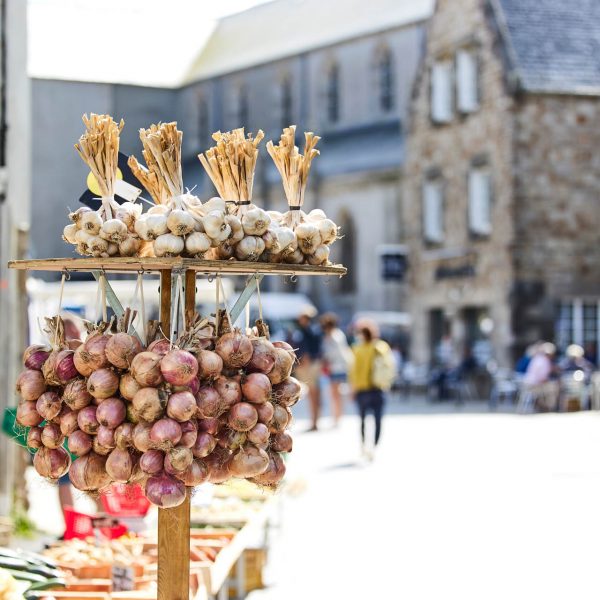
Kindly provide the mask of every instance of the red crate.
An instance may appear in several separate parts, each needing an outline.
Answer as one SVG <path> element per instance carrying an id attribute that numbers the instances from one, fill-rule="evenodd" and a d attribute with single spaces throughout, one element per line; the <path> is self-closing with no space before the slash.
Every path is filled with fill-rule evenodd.
<path id="1" fill-rule="evenodd" d="M 108 491 L 101 495 L 101 499 L 102 505 L 107 514 L 122 517 L 141 517 L 145 516 L 149 509 L 150 503 L 144 495 L 141 486 L 137 484 L 122 484 L 116 483 L 111 485 Z"/>
<path id="2" fill-rule="evenodd" d="M 66 525 L 64 537 L 65 540 L 74 539 L 84 539 L 88 537 L 94 537 L 93 520 L 94 516 L 76 511 L 73 507 L 65 506 L 64 511 L 65 525 Z M 101 535 L 108 539 L 115 539 L 126 534 L 128 530 L 126 526 L 121 523 L 113 527 L 103 527 L 97 528 Z"/>

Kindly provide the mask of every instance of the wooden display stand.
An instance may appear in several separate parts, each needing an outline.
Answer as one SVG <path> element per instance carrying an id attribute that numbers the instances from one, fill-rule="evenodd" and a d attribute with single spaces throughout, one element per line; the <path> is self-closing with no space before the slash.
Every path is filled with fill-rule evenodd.
<path id="1" fill-rule="evenodd" d="M 185 311 L 195 309 L 196 274 L 216 275 L 250 275 L 245 287 L 230 312 L 233 323 L 238 318 L 260 280 L 266 275 L 296 276 L 301 275 L 344 276 L 346 269 L 340 265 L 325 267 L 233 261 L 217 261 L 175 258 L 64 258 L 10 261 L 8 265 L 12 269 L 26 270 L 70 272 L 75 271 L 91 272 L 97 278 L 103 273 L 144 272 L 158 272 L 160 276 L 160 318 L 162 330 L 167 333 L 171 327 L 171 313 L 173 297 L 172 288 L 173 273 L 182 274 L 185 279 Z M 190 494 L 189 489 L 185 500 L 180 506 L 169 509 L 159 509 L 158 530 L 158 600 L 189 600 L 190 548 Z M 118 319 L 123 314 L 123 308 L 107 282 L 107 300 Z"/>

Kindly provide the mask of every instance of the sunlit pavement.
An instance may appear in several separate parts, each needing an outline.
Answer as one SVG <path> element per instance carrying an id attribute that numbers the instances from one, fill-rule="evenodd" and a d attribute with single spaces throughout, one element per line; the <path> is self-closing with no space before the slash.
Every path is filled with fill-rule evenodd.
<path id="1" fill-rule="evenodd" d="M 359 461 L 358 418 L 347 415 L 339 429 L 325 428 L 317 433 L 299 433 L 307 424 L 298 420 L 290 477 L 298 493 L 284 500 L 279 530 L 274 530 L 266 577 L 269 588 L 251 593 L 252 600 L 344 598 L 500 600 L 600 599 L 598 567 L 600 552 L 600 415 L 596 413 L 529 415 L 487 413 L 485 405 L 454 406 L 402 405 L 395 403 L 391 407 L 410 414 L 389 414 L 384 421 L 383 440 L 372 465 Z"/>

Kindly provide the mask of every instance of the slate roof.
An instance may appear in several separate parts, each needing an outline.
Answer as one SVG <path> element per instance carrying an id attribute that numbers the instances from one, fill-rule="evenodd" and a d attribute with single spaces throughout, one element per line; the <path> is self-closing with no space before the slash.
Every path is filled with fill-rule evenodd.
<path id="1" fill-rule="evenodd" d="M 508 34 L 509 52 L 513 57 L 521 88 L 529 91 L 583 94 L 600 94 L 600 0 L 496 0 L 497 6 L 501 7 L 500 21 L 504 21 Z"/>

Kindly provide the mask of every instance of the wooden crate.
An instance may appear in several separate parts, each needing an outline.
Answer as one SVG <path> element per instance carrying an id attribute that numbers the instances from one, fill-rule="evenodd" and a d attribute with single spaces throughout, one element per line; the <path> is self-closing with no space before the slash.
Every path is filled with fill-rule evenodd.
<path id="1" fill-rule="evenodd" d="M 264 589 L 263 570 L 266 563 L 266 550 L 262 548 L 255 549 L 247 548 L 239 560 L 244 560 L 246 585 L 245 592 L 246 594 L 254 590 Z M 235 586 L 229 587 L 229 597 L 236 597 L 236 591 Z M 230 570 L 230 577 L 235 579 L 236 565 Z"/>

